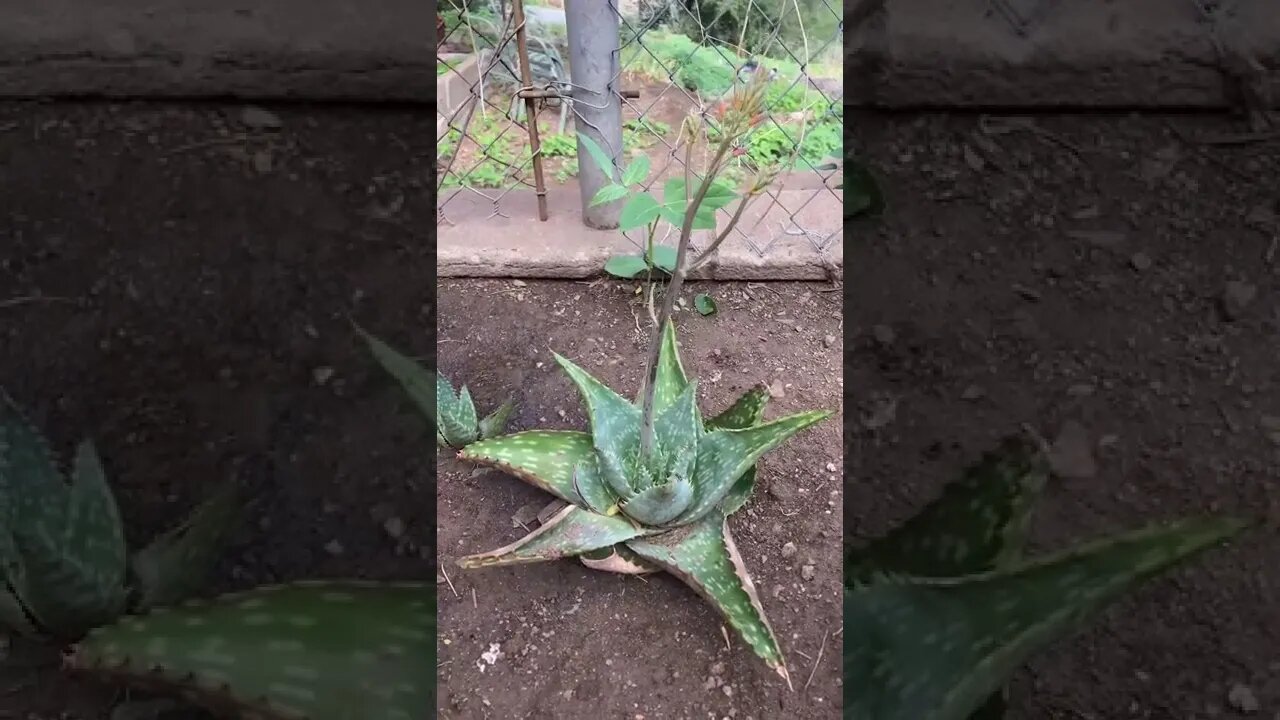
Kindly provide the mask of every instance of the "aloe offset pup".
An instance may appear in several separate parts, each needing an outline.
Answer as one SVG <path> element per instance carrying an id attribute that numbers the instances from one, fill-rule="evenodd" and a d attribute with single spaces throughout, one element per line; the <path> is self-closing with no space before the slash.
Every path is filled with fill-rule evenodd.
<path id="1" fill-rule="evenodd" d="M 226 489 L 196 511 L 188 520 L 128 559 L 118 510 L 92 443 L 81 443 L 69 484 L 59 471 L 45 440 L 25 419 L 10 398 L 0 390 L 0 548 L 5 584 L 0 587 L 0 623 L 4 629 L 59 643 L 75 642 L 64 655 L 65 670 L 180 695 L 196 704 L 239 717 L 267 720 L 422 720 L 434 705 L 435 590 L 423 583 L 307 582 L 252 590 L 209 600 L 186 600 L 206 579 L 240 506 L 235 491 Z"/>
<path id="2" fill-rule="evenodd" d="M 239 508 L 236 492 L 229 485 L 197 510 L 181 525 L 159 536 L 151 544 L 129 557 L 119 510 L 93 442 L 87 440 L 79 444 L 69 478 L 61 472 L 44 437 L 26 419 L 11 398 L 0 389 L 0 557 L 4 583 L 0 588 L 0 626 L 27 636 L 72 641 L 94 627 L 113 621 L 127 612 L 135 612 L 178 601 L 199 589 L 209 574 Z"/>
<path id="3" fill-rule="evenodd" d="M 1011 437 L 973 466 L 920 513 L 883 536 L 850 551 L 845 563 L 844 718 L 848 720 L 997 720 L 1005 715 L 1004 687 L 1015 670 L 1044 647 L 1075 630 L 1127 592 L 1194 555 L 1234 536 L 1248 524 L 1232 518 L 1189 519 L 1141 529 L 1032 559 L 1023 554 L 1033 506 L 1045 486 L 1049 471 L 1040 445 L 1028 439 Z"/>
<path id="4" fill-rule="evenodd" d="M 469 390 L 464 384 L 456 393 L 451 383 L 441 374 L 422 366 L 392 348 L 384 342 L 356 326 L 356 330 L 365 340 L 374 356 L 387 372 L 399 381 L 436 431 L 437 445 L 457 450 L 477 440 L 496 436 L 504 430 L 514 409 L 514 403 L 509 399 L 483 419 L 479 419 Z"/>

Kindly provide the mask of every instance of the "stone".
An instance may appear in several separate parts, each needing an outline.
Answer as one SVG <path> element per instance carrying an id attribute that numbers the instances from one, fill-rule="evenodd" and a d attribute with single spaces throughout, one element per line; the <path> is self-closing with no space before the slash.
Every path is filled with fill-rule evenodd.
<path id="1" fill-rule="evenodd" d="M 1088 479 L 1096 476 L 1098 468 L 1089 433 L 1085 427 L 1076 421 L 1068 421 L 1063 424 L 1051 446 L 1049 454 L 1050 467 L 1053 473 L 1065 479 Z"/>

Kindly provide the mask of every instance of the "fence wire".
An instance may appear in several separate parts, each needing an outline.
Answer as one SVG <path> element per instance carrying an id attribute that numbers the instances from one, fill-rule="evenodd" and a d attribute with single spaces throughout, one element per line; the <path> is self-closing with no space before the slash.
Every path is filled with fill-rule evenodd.
<path id="1" fill-rule="evenodd" d="M 620 137 L 604 138 L 605 144 L 621 143 L 621 164 L 642 154 L 649 156 L 651 171 L 642 188 L 660 194 L 666 180 L 685 177 L 686 154 L 675 139 L 686 116 L 697 118 L 705 137 L 690 156 L 688 172 L 699 179 L 719 130 L 715 120 L 718 104 L 755 73 L 769 74 L 765 121 L 745 140 L 723 178 L 738 185 L 763 167 L 783 169 L 777 180 L 752 206 L 724 244 L 740 243 L 761 257 L 797 238 L 824 254 L 840 241 L 842 220 L 839 165 L 843 152 L 843 7 L 824 0 L 605 0 L 617 15 L 616 73 L 607 98 L 572 83 L 567 37 L 574 15 L 566 15 L 560 0 L 525 1 L 523 25 L 511 0 L 455 1 L 442 3 L 443 30 L 438 52 L 437 180 L 439 220 L 450 223 L 449 207 L 461 197 L 480 198 L 496 214 L 510 217 L 513 193 L 537 190 L 534 169 L 540 162 L 549 191 L 577 184 L 578 165 L 576 132 L 588 104 L 621 101 L 623 122 Z M 524 29 L 531 82 L 524 83 L 516 31 Z M 530 122 L 536 123 L 539 153 L 531 151 Z M 536 96 L 532 118 L 520 93 Z M 673 242 L 678 229 L 665 225 L 666 242 Z M 693 245 L 706 246 L 710 234 L 695 235 Z M 645 239 L 636 231 L 630 239 L 640 248 Z M 725 226 L 730 208 L 725 208 L 718 226 Z"/>

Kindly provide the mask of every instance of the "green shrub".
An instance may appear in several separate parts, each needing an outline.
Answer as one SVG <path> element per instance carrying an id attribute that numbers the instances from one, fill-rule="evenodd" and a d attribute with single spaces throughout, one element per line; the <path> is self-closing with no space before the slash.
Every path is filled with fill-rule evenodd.
<path id="1" fill-rule="evenodd" d="M 576 157 L 577 153 L 577 145 L 575 139 L 565 134 L 556 133 L 547 136 L 541 139 L 540 147 L 543 157 Z"/>

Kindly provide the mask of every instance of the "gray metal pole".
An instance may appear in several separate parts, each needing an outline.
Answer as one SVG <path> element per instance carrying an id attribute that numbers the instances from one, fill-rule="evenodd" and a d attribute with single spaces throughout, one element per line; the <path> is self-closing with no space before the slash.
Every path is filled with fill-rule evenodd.
<path id="1" fill-rule="evenodd" d="M 622 125 L 621 100 L 616 85 L 620 69 L 619 16 L 615 0 L 565 0 L 570 73 L 576 130 L 597 142 L 618 166 L 622 156 Z M 591 200 L 600 189 L 619 177 L 620 171 L 615 167 L 614 178 L 607 178 L 592 159 L 585 146 L 578 140 L 578 173 L 582 202 L 584 224 L 594 229 L 613 229 L 618 227 L 622 200 L 589 207 Z"/>

